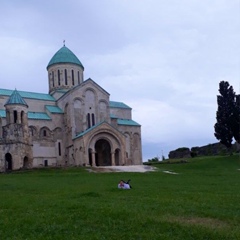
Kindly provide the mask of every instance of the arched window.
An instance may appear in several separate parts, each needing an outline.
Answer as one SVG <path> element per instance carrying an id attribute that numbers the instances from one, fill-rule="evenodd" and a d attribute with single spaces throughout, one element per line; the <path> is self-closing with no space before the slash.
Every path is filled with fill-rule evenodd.
<path id="1" fill-rule="evenodd" d="M 54 87 L 55 86 L 54 81 L 54 71 L 52 71 L 52 86 Z"/>
<path id="2" fill-rule="evenodd" d="M 60 70 L 58 70 L 58 83 L 59 87 L 61 82 L 60 81 Z"/>
<path id="3" fill-rule="evenodd" d="M 78 70 L 78 84 L 80 84 L 80 72 Z"/>
<path id="4" fill-rule="evenodd" d="M 67 69 L 65 69 L 64 73 L 65 71 L 65 85 L 69 84 L 68 83 L 67 78 Z"/>
<path id="5" fill-rule="evenodd" d="M 91 126 L 91 120 L 90 113 L 88 113 L 87 116 L 88 128 L 92 127 Z"/>
<path id="6" fill-rule="evenodd" d="M 14 110 L 14 123 L 17 123 L 17 112 L 18 111 Z"/>
<path id="7" fill-rule="evenodd" d="M 95 117 L 93 113 L 92 114 L 92 126 L 96 125 L 95 124 Z"/>
<path id="8" fill-rule="evenodd" d="M 58 142 L 58 151 L 60 157 L 61 155 L 61 144 L 62 143 Z"/>
<path id="9" fill-rule="evenodd" d="M 48 165 L 48 160 L 44 160 L 44 166 L 47 167 Z"/>
<path id="10" fill-rule="evenodd" d="M 48 135 L 47 134 L 46 130 L 43 130 L 43 135 L 44 137 Z"/>
<path id="11" fill-rule="evenodd" d="M 74 85 L 74 70 L 72 70 L 72 85 Z"/>

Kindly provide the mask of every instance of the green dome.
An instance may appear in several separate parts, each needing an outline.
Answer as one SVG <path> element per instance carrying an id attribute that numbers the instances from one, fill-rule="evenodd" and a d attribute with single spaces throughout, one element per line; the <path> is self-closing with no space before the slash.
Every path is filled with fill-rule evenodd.
<path id="1" fill-rule="evenodd" d="M 8 100 L 7 101 L 4 106 L 7 105 L 13 105 L 17 104 L 24 105 L 28 107 L 27 103 L 25 101 L 21 96 L 17 90 L 15 89 L 12 93 Z"/>
<path id="2" fill-rule="evenodd" d="M 75 54 L 64 45 L 61 49 L 57 51 L 50 61 L 47 66 L 47 69 L 51 66 L 55 64 L 64 63 L 70 63 L 75 64 L 83 68 L 84 69 L 83 65 L 82 64 L 78 58 L 77 58 Z"/>

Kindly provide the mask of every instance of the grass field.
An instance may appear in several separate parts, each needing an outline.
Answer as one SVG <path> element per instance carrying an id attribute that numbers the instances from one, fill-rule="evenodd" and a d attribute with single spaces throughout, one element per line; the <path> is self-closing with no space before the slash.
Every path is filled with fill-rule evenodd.
<path id="1" fill-rule="evenodd" d="M 47 169 L 19 172 L 13 172 L 9 174 L 0 174 L 0 239 L 101 239 L 217 239 L 240 239 L 240 156 L 230 156 L 189 159 L 187 164 L 156 164 L 158 171 L 145 173 L 90 173 L 83 168 L 59 169 Z M 133 187 L 130 191 L 117 189 L 117 184 L 120 179 L 130 179 Z M 168 174 L 163 171 L 171 171 L 179 174 Z"/>

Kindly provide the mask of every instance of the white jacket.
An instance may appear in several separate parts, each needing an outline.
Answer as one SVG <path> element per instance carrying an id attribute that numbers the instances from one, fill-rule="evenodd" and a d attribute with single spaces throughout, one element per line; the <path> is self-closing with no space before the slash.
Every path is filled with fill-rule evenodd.
<path id="1" fill-rule="evenodd" d="M 126 183 L 125 182 L 122 186 L 119 184 L 118 183 L 118 188 L 123 189 L 130 189 L 130 185 Z"/>

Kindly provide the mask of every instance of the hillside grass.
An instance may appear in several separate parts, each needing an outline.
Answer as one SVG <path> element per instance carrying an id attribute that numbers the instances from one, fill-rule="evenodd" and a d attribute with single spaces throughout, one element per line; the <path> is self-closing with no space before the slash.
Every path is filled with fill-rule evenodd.
<path id="1" fill-rule="evenodd" d="M 7 239 L 107 239 L 182 239 L 240 239 L 240 159 L 238 155 L 232 156 L 196 158 L 188 160 L 186 164 L 154 164 L 159 169 L 155 172 L 141 173 L 97 173 L 89 172 L 82 168 L 58 169 L 45 169 L 20 172 L 13 172 L 9 174 L 0 174 L 0 239 Z M 130 179 L 133 187 L 130 191 L 117 189 L 117 184 L 120 179 Z M 163 171 L 173 172 L 179 174 L 170 174 Z"/>

